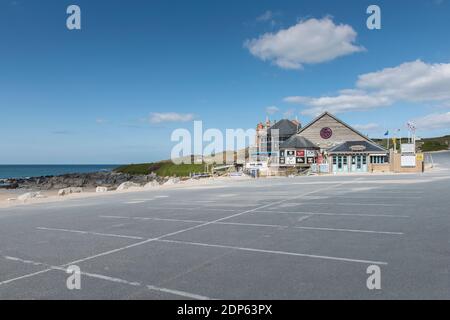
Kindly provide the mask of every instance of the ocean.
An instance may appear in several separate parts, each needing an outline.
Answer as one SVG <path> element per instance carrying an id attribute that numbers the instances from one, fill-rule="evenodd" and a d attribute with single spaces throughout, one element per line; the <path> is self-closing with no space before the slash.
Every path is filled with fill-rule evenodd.
<path id="1" fill-rule="evenodd" d="M 106 165 L 97 164 L 93 165 L 0 165 L 0 179 L 15 178 L 25 178 L 32 177 L 49 176 L 53 176 L 65 174 L 80 173 L 89 173 L 103 171 L 110 171 L 120 166 L 121 165 Z"/>

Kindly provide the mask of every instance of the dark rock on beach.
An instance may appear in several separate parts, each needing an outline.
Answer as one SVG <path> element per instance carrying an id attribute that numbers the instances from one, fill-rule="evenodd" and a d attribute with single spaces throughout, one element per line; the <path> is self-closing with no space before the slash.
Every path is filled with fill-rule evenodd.
<path id="1" fill-rule="evenodd" d="M 7 182 L 2 182 L 4 181 L 0 182 L 0 189 L 3 189 L 10 190 L 19 188 L 19 184 L 14 182 L 13 183 Z"/>
<path id="2" fill-rule="evenodd" d="M 125 182 L 132 182 L 140 185 L 144 185 L 152 181 L 155 181 L 161 184 L 165 182 L 168 179 L 160 177 L 155 174 L 143 175 L 135 175 L 112 172 L 99 172 L 95 173 L 75 174 L 68 174 L 57 176 L 48 176 L 19 179 L 7 179 L 0 183 L 0 187 L 11 189 L 24 188 L 22 189 L 45 190 L 61 189 L 71 187 L 94 188 L 101 186 L 111 188 L 116 188 L 121 184 Z"/>

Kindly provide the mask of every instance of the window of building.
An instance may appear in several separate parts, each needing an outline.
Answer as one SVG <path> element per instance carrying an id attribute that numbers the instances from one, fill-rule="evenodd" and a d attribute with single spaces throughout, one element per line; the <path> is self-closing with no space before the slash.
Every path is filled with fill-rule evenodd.
<path id="1" fill-rule="evenodd" d="M 387 163 L 387 157 L 385 156 L 371 156 L 371 163 L 374 164 L 382 164 Z"/>

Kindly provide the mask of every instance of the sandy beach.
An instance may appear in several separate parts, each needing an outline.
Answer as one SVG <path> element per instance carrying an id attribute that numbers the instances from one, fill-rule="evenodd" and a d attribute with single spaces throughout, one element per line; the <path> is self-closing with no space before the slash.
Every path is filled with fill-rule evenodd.
<path id="1" fill-rule="evenodd" d="M 64 201 L 72 199 L 88 198 L 102 196 L 114 196 L 118 194 L 150 192 L 163 190 L 185 188 L 213 188 L 218 185 L 225 183 L 235 183 L 239 181 L 246 181 L 252 178 L 243 175 L 242 177 L 219 177 L 207 179 L 193 180 L 187 180 L 171 185 L 162 185 L 158 187 L 150 188 L 138 187 L 134 187 L 127 190 L 119 191 L 110 191 L 101 193 L 97 193 L 95 189 L 83 189 L 83 193 L 76 193 L 64 196 L 58 196 L 58 190 L 39 191 L 43 197 L 31 199 L 24 201 L 17 200 L 17 197 L 29 192 L 35 192 L 36 190 L 17 189 L 15 190 L 0 190 L 0 208 L 4 208 L 23 205 L 27 205 L 41 203 L 55 202 Z"/>

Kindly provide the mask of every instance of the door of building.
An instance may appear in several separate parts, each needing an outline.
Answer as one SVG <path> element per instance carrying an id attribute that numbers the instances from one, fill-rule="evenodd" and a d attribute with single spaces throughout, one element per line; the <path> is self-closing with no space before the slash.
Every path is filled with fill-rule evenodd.
<path id="1" fill-rule="evenodd" d="M 348 160 L 347 156 L 343 155 L 336 155 L 334 156 L 333 157 L 333 172 L 339 173 L 340 172 L 348 172 Z"/>
<path id="2" fill-rule="evenodd" d="M 363 155 L 353 155 L 352 158 L 351 168 L 351 172 L 367 172 L 367 156 Z"/>

